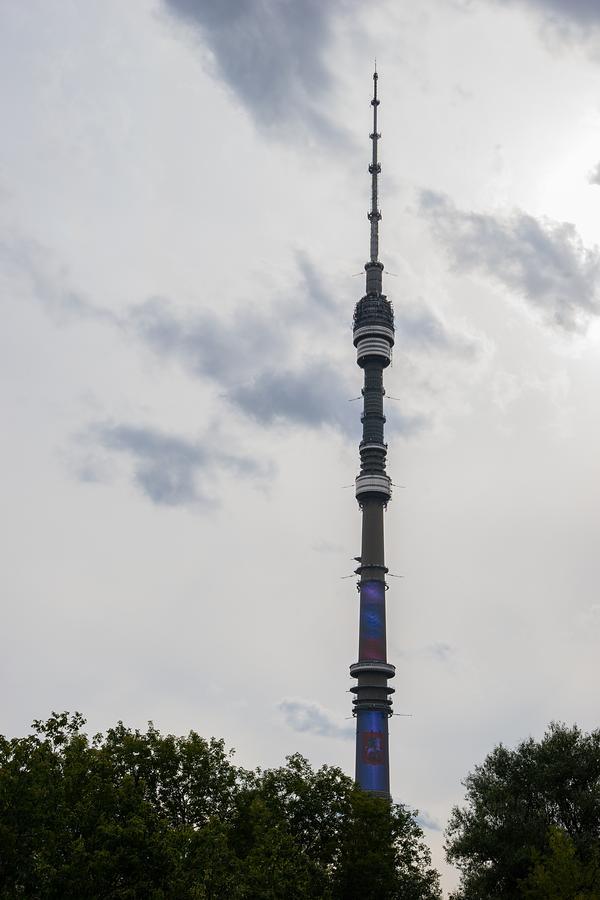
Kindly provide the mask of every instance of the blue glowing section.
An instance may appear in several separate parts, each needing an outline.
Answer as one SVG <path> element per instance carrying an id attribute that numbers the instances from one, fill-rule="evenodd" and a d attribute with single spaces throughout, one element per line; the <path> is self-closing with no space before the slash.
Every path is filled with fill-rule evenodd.
<path id="1" fill-rule="evenodd" d="M 359 710 L 357 714 L 357 745 L 356 772 L 358 785 L 364 790 L 378 792 L 384 794 L 389 794 L 389 780 L 388 717 L 386 711 L 376 710 Z"/>
<path id="2" fill-rule="evenodd" d="M 385 584 L 381 581 L 367 581 L 361 583 L 360 598 L 359 660 L 373 660 L 386 661 L 385 606 Z"/>

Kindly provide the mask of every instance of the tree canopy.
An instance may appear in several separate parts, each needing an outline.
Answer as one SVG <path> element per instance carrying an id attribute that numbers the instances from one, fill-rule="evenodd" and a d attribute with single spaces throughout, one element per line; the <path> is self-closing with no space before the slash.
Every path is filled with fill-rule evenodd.
<path id="1" fill-rule="evenodd" d="M 530 738 L 511 751 L 500 744 L 465 780 L 466 804 L 453 810 L 447 832 L 447 857 L 462 870 L 461 886 L 454 896 L 455 900 L 507 900 L 522 897 L 532 900 L 600 900 L 599 850 L 600 846 L 600 729 L 587 735 L 577 727 L 552 724 L 540 742 Z"/>
<path id="2" fill-rule="evenodd" d="M 82 730 L 85 724 L 81 715 L 53 714 L 46 722 L 35 722 L 33 734 L 20 738 L 0 738 L 0 899 L 81 900 L 85 898 L 118 898 L 122 900 L 310 900 L 370 900 L 433 900 L 440 897 L 438 880 L 413 813 L 404 807 L 362 794 L 339 768 L 325 766 L 315 771 L 300 754 L 289 757 L 285 766 L 265 771 L 249 771 L 235 765 L 222 740 L 206 740 L 194 732 L 184 737 L 160 734 L 151 724 L 144 733 L 120 724 L 90 739 Z"/>
<path id="3" fill-rule="evenodd" d="M 593 847 L 587 861 L 583 862 L 575 847 L 573 840 L 561 829 L 554 827 L 548 833 L 548 851 L 542 855 L 537 852 L 533 853 L 534 867 L 521 886 L 521 894 L 524 900 L 600 900 L 600 847 Z"/>

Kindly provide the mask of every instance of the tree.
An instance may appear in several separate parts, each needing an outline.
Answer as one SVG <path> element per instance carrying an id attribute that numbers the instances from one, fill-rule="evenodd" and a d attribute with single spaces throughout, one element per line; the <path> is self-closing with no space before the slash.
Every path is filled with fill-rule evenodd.
<path id="1" fill-rule="evenodd" d="M 585 867 L 597 851 L 600 839 L 600 731 L 584 734 L 576 727 L 552 724 L 540 742 L 529 738 L 512 751 L 500 745 L 465 779 L 466 805 L 453 810 L 447 831 L 447 859 L 459 866 L 462 875 L 460 888 L 454 896 L 455 900 L 514 900 L 534 869 L 536 862 L 552 852 L 550 837 L 556 828 L 571 841 L 578 858 Z"/>
<path id="2" fill-rule="evenodd" d="M 298 753 L 287 757 L 286 766 L 265 771 L 256 782 L 255 791 L 274 817 L 286 823 L 295 841 L 305 854 L 317 863 L 325 871 L 336 865 L 339 854 L 344 824 L 351 812 L 351 797 L 353 789 L 353 781 L 337 767 L 324 766 L 315 772 L 306 759 Z M 248 796 L 248 790 L 243 795 Z"/>
<path id="3" fill-rule="evenodd" d="M 334 876 L 335 900 L 363 900 L 367 898 L 383 898 L 389 900 L 433 900 L 441 897 L 437 874 L 431 868 L 430 854 L 423 842 L 423 835 L 412 814 L 400 804 L 393 804 L 355 789 L 350 796 L 350 813 L 343 821 L 340 859 Z"/>
<path id="4" fill-rule="evenodd" d="M 534 852 L 534 868 L 521 885 L 521 897 L 525 900 L 600 900 L 600 854 L 596 848 L 586 865 L 582 862 L 570 837 L 560 829 L 552 827 L 548 835 L 548 851 L 544 856 Z"/>
<path id="5" fill-rule="evenodd" d="M 163 739 L 151 725 L 145 735 L 126 729 L 120 724 L 103 739 L 99 735 L 90 742 L 80 730 L 85 721 L 77 714 L 71 718 L 65 713 L 34 724 L 36 734 L 23 739 L 0 739 L 0 897 L 54 898 L 111 897 L 125 898 L 174 896 L 174 886 L 187 877 L 186 859 L 197 847 L 198 831 L 183 819 L 181 808 L 222 809 L 237 773 L 227 760 L 220 741 L 205 742 L 193 733 L 179 745 L 169 736 Z M 209 815 L 197 817 L 206 825 Z"/>
<path id="6" fill-rule="evenodd" d="M 339 898 L 429 900 L 440 896 L 421 833 L 410 811 L 361 795 L 341 769 L 325 766 L 315 771 L 299 754 L 288 758 L 287 765 L 271 770 L 250 772 L 234 765 L 221 740 L 206 740 L 192 731 L 187 737 L 163 736 L 150 724 L 146 732 L 129 730 L 122 723 L 91 739 L 82 731 L 84 723 L 81 715 L 54 714 L 45 722 L 34 722 L 34 733 L 24 738 L 0 738 L 0 900 L 75 900 L 99 898 L 118 900 L 335 900 Z M 366 865 L 380 875 L 369 881 Z M 364 834 L 372 835 L 365 849 Z"/>

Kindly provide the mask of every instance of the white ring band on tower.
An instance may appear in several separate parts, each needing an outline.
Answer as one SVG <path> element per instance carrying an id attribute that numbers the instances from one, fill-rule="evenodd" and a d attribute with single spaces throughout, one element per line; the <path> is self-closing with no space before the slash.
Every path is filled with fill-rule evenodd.
<path id="1" fill-rule="evenodd" d="M 368 337 L 360 340 L 357 345 L 357 361 L 367 356 L 376 356 L 384 358 L 388 363 L 391 359 L 391 350 L 389 342 L 385 339 L 376 337 Z"/>
<path id="2" fill-rule="evenodd" d="M 357 499 L 364 494 L 371 494 L 375 493 L 386 496 L 388 501 L 391 497 L 391 479 L 386 475 L 364 474 L 356 477 L 355 482 L 355 490 Z"/>
<path id="3" fill-rule="evenodd" d="M 356 345 L 359 340 L 366 337 L 382 337 L 387 338 L 390 344 L 394 345 L 394 330 L 381 324 L 377 323 L 359 327 L 354 330 L 353 338 Z"/>

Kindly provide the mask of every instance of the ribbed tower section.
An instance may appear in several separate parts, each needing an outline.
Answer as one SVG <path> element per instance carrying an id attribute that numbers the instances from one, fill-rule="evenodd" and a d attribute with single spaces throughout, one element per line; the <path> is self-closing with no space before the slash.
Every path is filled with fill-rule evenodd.
<path id="1" fill-rule="evenodd" d="M 384 546 L 384 511 L 391 496 L 391 481 L 386 472 L 387 445 L 384 441 L 383 371 L 390 363 L 394 337 L 394 319 L 392 306 L 382 291 L 383 264 L 379 261 L 378 228 L 381 215 L 378 205 L 378 176 L 381 170 L 378 158 L 377 112 L 380 101 L 377 96 L 378 74 L 374 72 L 373 107 L 372 161 L 368 168 L 371 175 L 370 242 L 370 260 L 365 264 L 366 292 L 356 305 L 353 323 L 353 340 L 357 353 L 357 363 L 364 372 L 362 434 L 360 445 L 360 472 L 356 479 L 356 497 L 362 512 L 362 549 L 358 568 L 360 601 L 358 661 L 350 666 L 350 675 L 358 680 L 351 690 L 354 694 L 353 713 L 356 718 L 356 782 L 364 790 L 385 798 L 390 798 L 388 719 L 392 714 L 391 694 L 395 691 L 387 683 L 395 674 L 395 667 L 387 662 L 385 596 L 387 591 Z"/>

